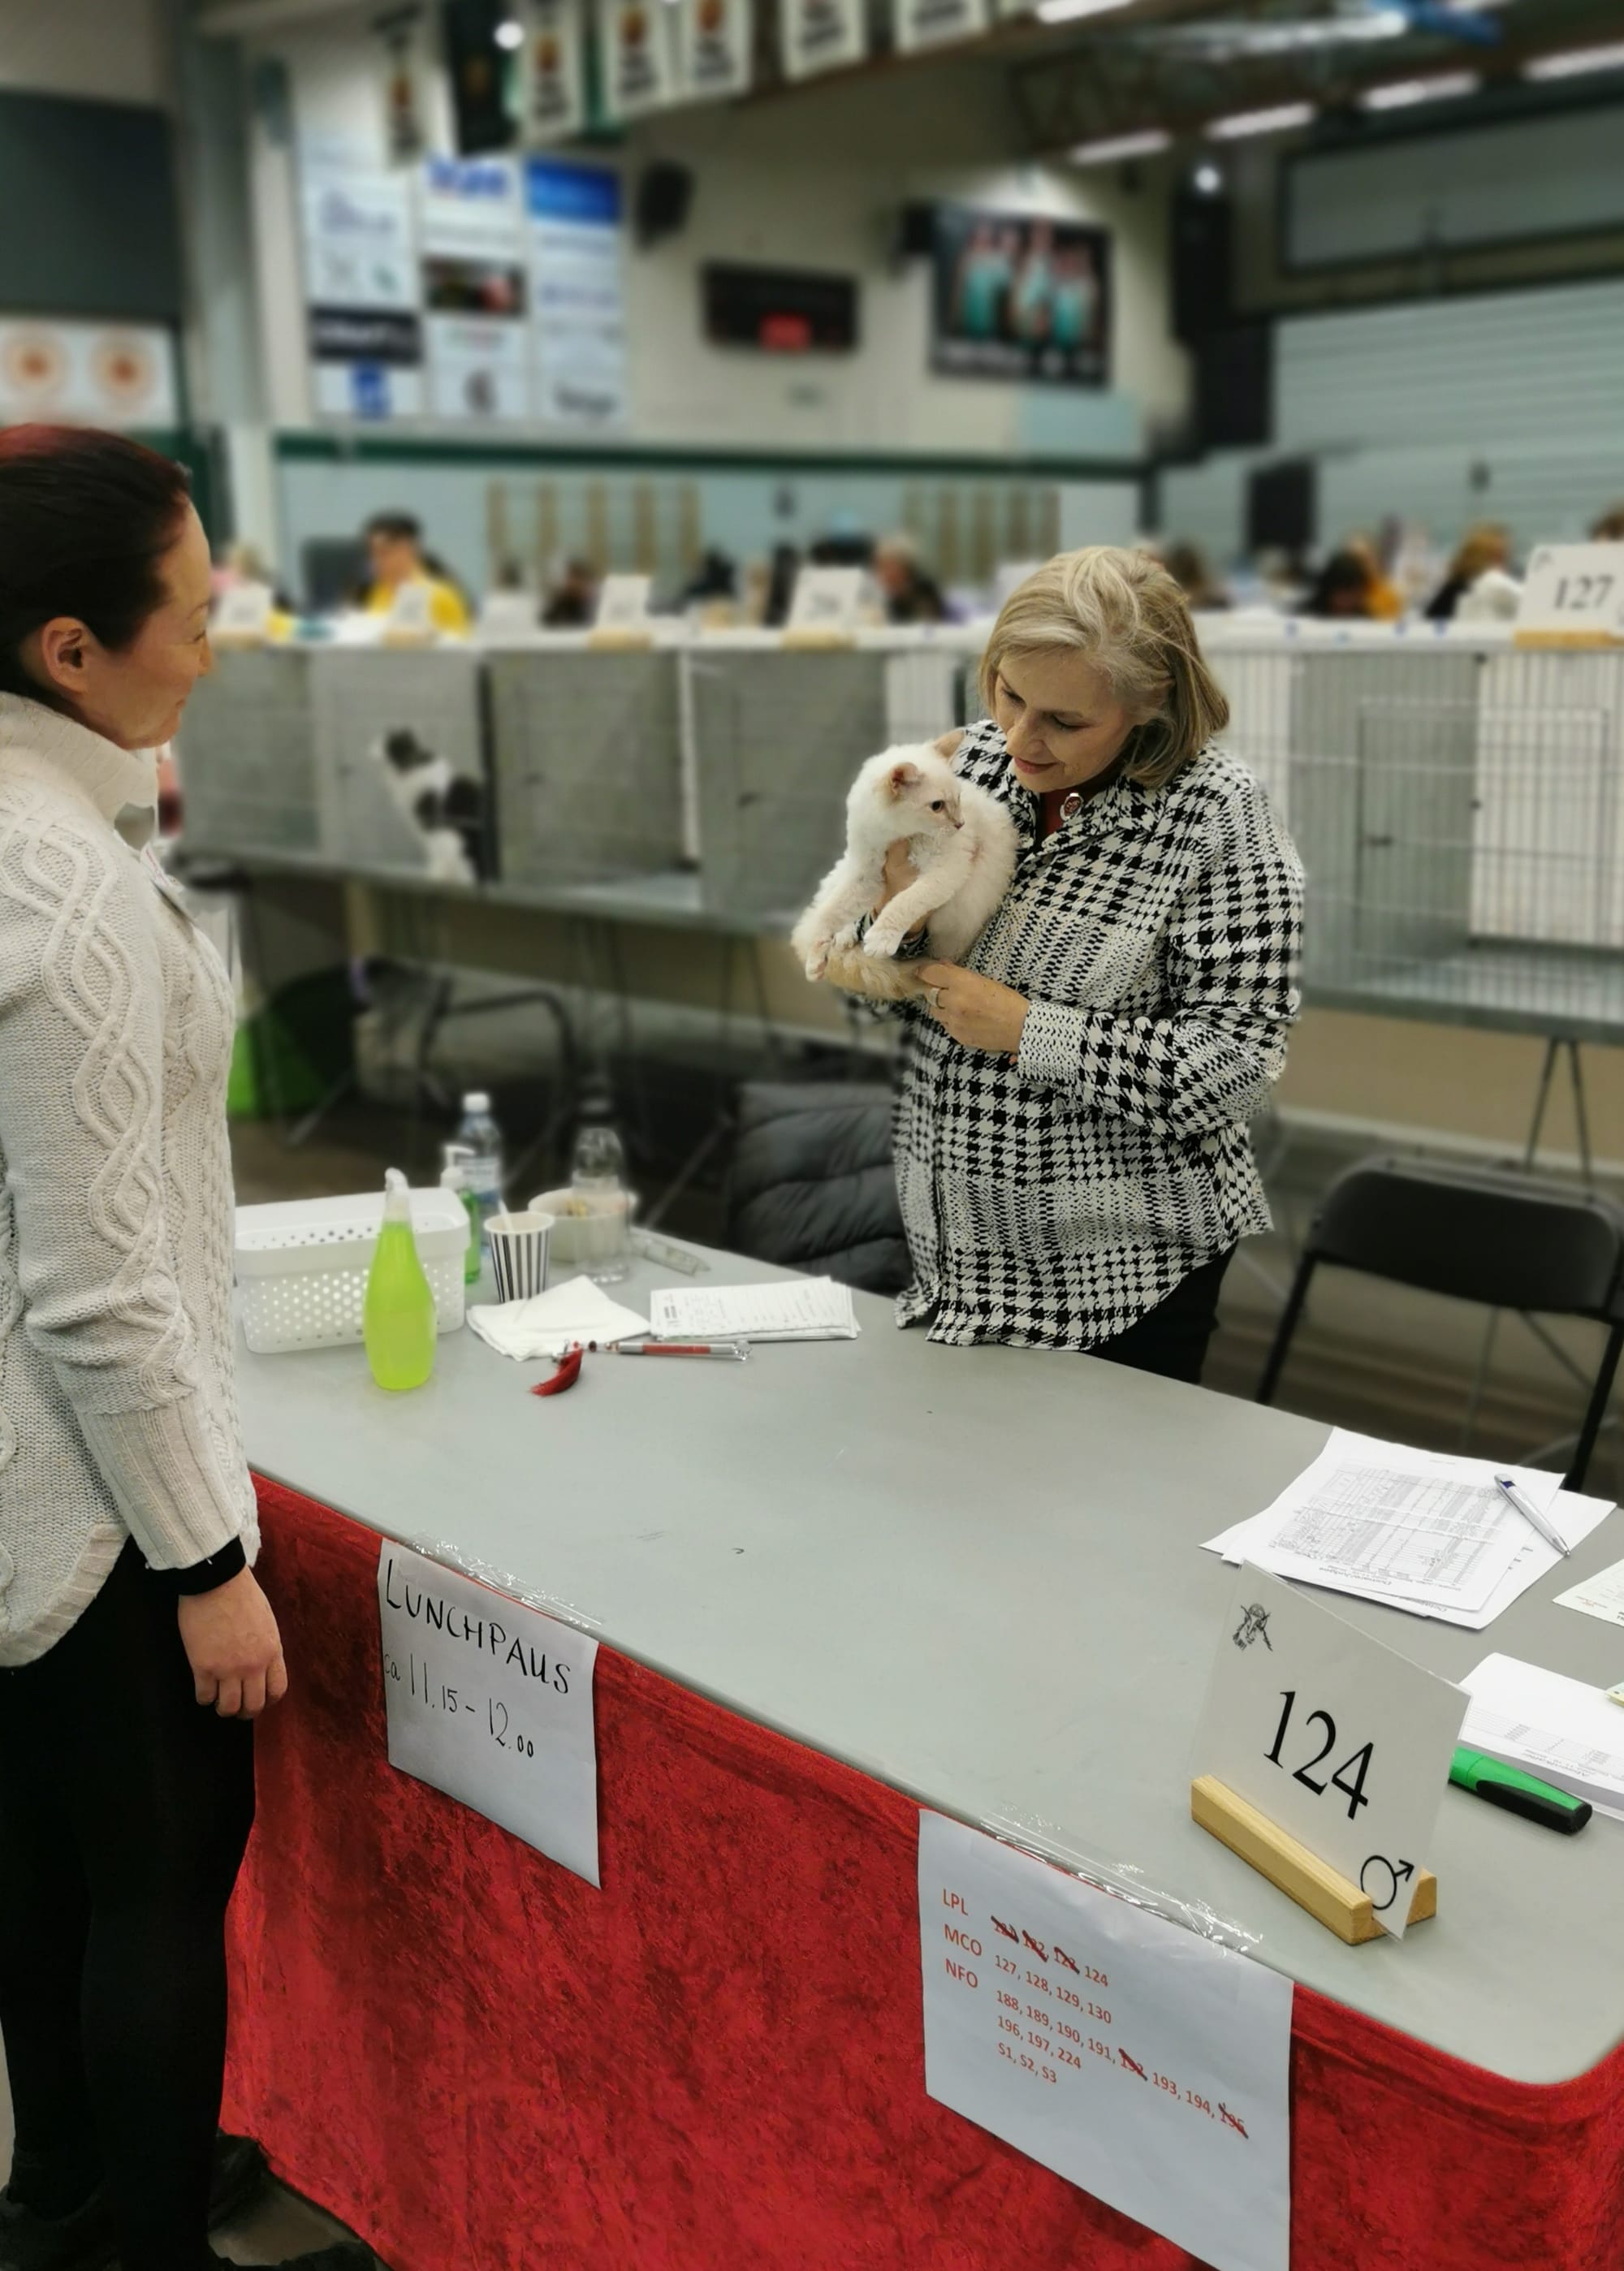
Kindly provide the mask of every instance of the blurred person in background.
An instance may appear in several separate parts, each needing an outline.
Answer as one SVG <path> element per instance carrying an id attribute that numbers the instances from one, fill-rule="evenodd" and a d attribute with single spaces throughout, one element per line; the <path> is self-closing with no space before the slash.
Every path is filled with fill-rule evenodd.
<path id="1" fill-rule="evenodd" d="M 899 625 L 942 622 L 949 614 L 941 588 L 924 566 L 918 546 L 908 534 L 899 532 L 885 537 L 875 549 L 871 570 L 881 591 L 887 622 Z"/>
<path id="2" fill-rule="evenodd" d="M 361 604 L 368 613 L 388 614 L 404 585 L 422 585 L 428 586 L 430 615 L 436 629 L 455 635 L 466 635 L 472 625 L 467 601 L 443 562 L 423 548 L 421 524 L 410 513 L 391 510 L 375 514 L 366 525 L 364 534 L 372 578 Z"/>
<path id="3" fill-rule="evenodd" d="M 595 622 L 601 579 L 596 568 L 586 559 L 578 556 L 569 559 L 549 590 L 543 607 L 541 618 L 544 627 L 557 629 L 590 628 Z"/>
<path id="4" fill-rule="evenodd" d="M 1233 605 L 1230 593 L 1213 574 L 1203 549 L 1192 542 L 1181 540 L 1167 545 L 1159 554 L 1161 563 L 1180 586 L 1191 609 L 1196 612 L 1227 609 Z"/>
<path id="5" fill-rule="evenodd" d="M 1300 611 L 1305 615 L 1322 619 L 1377 620 L 1372 602 L 1372 577 L 1368 561 L 1349 547 L 1331 553 L 1319 570 Z"/>
<path id="6" fill-rule="evenodd" d="M 1446 577 L 1424 609 L 1426 620 L 1440 622 L 1454 621 L 1464 601 L 1482 577 L 1493 570 L 1505 576 L 1510 559 L 1510 534 L 1502 525 L 1480 521 L 1467 530 L 1452 558 Z"/>
<path id="7" fill-rule="evenodd" d="M 1624 499 L 1609 507 L 1592 525 L 1590 531 L 1590 540 L 1596 542 L 1624 542 Z"/>
<path id="8" fill-rule="evenodd" d="M 253 1723 L 288 1686 L 277 1619 L 254 1576 L 257 1508 L 239 1429 L 232 1307 L 232 1172 L 225 1107 L 236 1016 L 228 974 L 152 857 L 156 750 L 172 738 L 210 656 L 210 550 L 180 466 L 120 436 L 26 424 L 0 434 L 0 1345 L 5 1411 L 0 1513 L 0 2017 L 16 2126 L 11 2174 L 0 2200 L 0 2264 L 13 2271 L 219 2271 L 206 2236 L 264 2178 L 252 2141 L 217 2138 L 227 2040 L 226 1912 L 255 1815 Z M 361 2271 L 371 2252 L 346 2242 L 300 2262 Z"/>
<path id="9" fill-rule="evenodd" d="M 1366 612 L 1372 620 L 1389 622 L 1401 621 L 1406 610 L 1404 597 L 1389 577 L 1382 555 L 1373 540 L 1367 535 L 1358 532 L 1346 539 L 1341 549 L 1364 564 L 1367 580 Z"/>

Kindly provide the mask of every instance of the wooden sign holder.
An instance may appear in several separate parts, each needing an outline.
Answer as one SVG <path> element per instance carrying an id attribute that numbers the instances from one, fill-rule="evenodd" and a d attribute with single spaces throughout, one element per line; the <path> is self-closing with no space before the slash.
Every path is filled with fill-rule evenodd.
<path id="1" fill-rule="evenodd" d="M 1577 652 L 1604 652 L 1615 650 L 1624 644 L 1616 635 L 1605 631 L 1584 630 L 1572 632 L 1514 629 L 1512 644 L 1516 649 Z"/>
<path id="2" fill-rule="evenodd" d="M 1374 1912 L 1371 1896 L 1320 1859 L 1214 1776 L 1197 1777 L 1191 1784 L 1192 1818 L 1347 1944 L 1357 1945 L 1386 1936 L 1386 1929 Z M 1437 1880 L 1430 1871 L 1417 1873 L 1407 1923 L 1411 1926 L 1436 1916 Z"/>
<path id="3" fill-rule="evenodd" d="M 652 649 L 655 642 L 652 631 L 627 626 L 594 629 L 588 632 L 586 643 L 590 650 L 628 652 Z"/>
<path id="4" fill-rule="evenodd" d="M 857 643 L 854 630 L 831 627 L 810 626 L 797 628 L 785 628 L 780 636 L 782 646 L 787 650 L 813 651 L 831 651 L 853 648 Z"/>

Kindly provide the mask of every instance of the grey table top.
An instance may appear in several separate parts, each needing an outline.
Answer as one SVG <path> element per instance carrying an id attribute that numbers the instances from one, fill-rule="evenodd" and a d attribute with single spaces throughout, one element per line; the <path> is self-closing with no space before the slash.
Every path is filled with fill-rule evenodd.
<path id="1" fill-rule="evenodd" d="M 417 897 L 745 938 L 787 936 L 798 911 L 769 912 L 706 906 L 697 871 L 676 869 L 577 881 L 470 883 L 452 882 L 404 867 L 337 861 L 324 855 L 291 851 L 219 848 L 183 840 L 179 849 L 183 874 L 221 865 L 253 872 L 359 883 L 369 889 Z"/>
<path id="2" fill-rule="evenodd" d="M 445 1540 L 464 1558 L 592 1619 L 602 1641 L 681 1682 L 951 1814 L 1038 1824 L 1058 1847 L 1212 1910 L 1256 1936 L 1260 1960 L 1371 2017 L 1513 2080 L 1547 2083 L 1589 2069 L 1624 2036 L 1624 1972 L 1615 1956 L 1624 1900 L 1624 1826 L 1602 1818 L 1569 1841 L 1448 1789 L 1434 1850 L 1440 1914 L 1406 1940 L 1347 1948 L 1188 1820 L 1188 1748 L 1233 1576 L 1199 1542 L 1265 1504 L 1323 1445 L 1323 1426 L 1069 1355 L 936 1347 L 894 1328 L 889 1303 L 859 1295 L 860 1340 L 758 1348 L 749 1365 L 597 1359 L 570 1395 L 540 1402 L 524 1391 L 546 1369 L 501 1360 L 467 1331 L 443 1338 L 434 1381 L 400 1400 L 372 1387 L 360 1347 L 240 1360 L 247 1448 L 255 1467 L 399 1541 Z M 1566 1584 L 1624 1555 L 1624 1520 L 1614 1515 L 1571 1560 L 1480 1634 L 1345 1599 L 1333 1605 L 1406 1656 L 1449 1677 L 1497 1649 L 1604 1685 L 1624 1678 L 1624 1634 L 1552 1603 Z M 719 1255 L 711 1284 L 785 1274 Z M 625 1298 L 675 1277 L 638 1263 Z"/>

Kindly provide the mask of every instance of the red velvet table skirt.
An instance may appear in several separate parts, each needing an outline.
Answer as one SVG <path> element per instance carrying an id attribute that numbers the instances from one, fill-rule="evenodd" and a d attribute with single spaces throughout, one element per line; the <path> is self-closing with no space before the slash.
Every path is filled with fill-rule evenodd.
<path id="1" fill-rule="evenodd" d="M 1196 2260 L 925 2096 L 915 1873 L 917 1807 L 904 1797 L 600 1649 L 596 1674 L 602 1891 L 386 1763 L 373 1534 L 278 1486 L 262 1485 L 264 1581 L 283 1621 L 294 1693 L 260 1731 L 258 1824 L 232 1917 L 233 2022 L 226 2119 L 263 2139 L 279 2174 L 365 2235 L 398 2271 L 1194 2271 Z M 1292 2262 L 1297 2271 L 1476 2271 L 1509 2265 L 1624 2271 L 1624 2052 L 1568 2084 L 1536 2089 L 1464 2066 L 1299 1988 L 1292 2037 Z"/>

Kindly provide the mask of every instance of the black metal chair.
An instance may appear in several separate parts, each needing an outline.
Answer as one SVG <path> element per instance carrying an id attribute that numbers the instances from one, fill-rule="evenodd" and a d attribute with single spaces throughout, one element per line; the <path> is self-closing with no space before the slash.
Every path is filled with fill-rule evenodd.
<path id="1" fill-rule="evenodd" d="M 1308 1236 L 1258 1392 L 1259 1403 L 1271 1404 L 1315 1271 L 1322 1262 L 1499 1309 L 1589 1319 L 1609 1329 L 1566 1480 L 1568 1488 L 1582 1488 L 1624 1348 L 1624 1208 L 1606 1197 L 1538 1180 L 1525 1173 L 1463 1169 L 1386 1155 L 1359 1163 L 1339 1177 L 1327 1194 Z"/>

